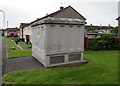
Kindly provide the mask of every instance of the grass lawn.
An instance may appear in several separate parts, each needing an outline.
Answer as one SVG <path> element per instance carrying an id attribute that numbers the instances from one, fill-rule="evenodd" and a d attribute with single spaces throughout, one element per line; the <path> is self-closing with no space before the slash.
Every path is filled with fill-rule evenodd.
<path id="1" fill-rule="evenodd" d="M 23 50 L 17 46 L 14 42 L 13 42 L 10 40 L 14 38 L 6 38 L 6 44 L 8 56 L 8 58 L 20 56 L 31 56 L 32 55 L 32 51 L 30 50 Z M 13 50 L 8 47 L 15 47 L 16 49 L 17 50 Z"/>
<path id="2" fill-rule="evenodd" d="M 32 70 L 20 71 L 9 73 L 4 76 L 3 79 L 8 82 L 13 82 L 17 84 L 118 84 L 118 51 L 85 51 L 85 55 L 84 56 L 87 61 L 89 61 L 89 63 L 87 64 L 77 65 L 65 67 L 46 68 Z"/>

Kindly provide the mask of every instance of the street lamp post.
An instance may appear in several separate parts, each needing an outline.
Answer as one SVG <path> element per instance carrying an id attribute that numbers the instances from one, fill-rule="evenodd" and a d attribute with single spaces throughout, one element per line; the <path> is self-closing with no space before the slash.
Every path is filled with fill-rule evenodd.
<path id="1" fill-rule="evenodd" d="M 5 27 L 5 12 L 2 10 L 0 10 L 2 13 L 3 11 L 4 23 L 4 29 Z"/>

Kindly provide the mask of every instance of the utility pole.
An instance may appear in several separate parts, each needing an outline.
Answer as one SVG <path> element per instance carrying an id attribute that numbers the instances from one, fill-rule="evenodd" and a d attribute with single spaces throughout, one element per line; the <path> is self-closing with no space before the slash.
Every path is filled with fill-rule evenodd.
<path id="1" fill-rule="evenodd" d="M 4 20 L 3 19 L 4 27 L 5 29 L 5 12 L 2 10 L 0 10 L 0 12 L 3 12 L 3 18 Z"/>
<path id="2" fill-rule="evenodd" d="M 9 22 L 7 20 L 7 27 L 8 29 L 8 24 Z"/>

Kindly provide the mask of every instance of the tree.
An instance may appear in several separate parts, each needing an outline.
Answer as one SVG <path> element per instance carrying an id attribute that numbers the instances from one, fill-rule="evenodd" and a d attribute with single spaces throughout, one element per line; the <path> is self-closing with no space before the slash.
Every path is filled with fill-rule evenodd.
<path id="1" fill-rule="evenodd" d="M 111 31 L 111 33 L 113 33 L 116 37 L 118 33 L 118 27 L 113 27 Z"/>

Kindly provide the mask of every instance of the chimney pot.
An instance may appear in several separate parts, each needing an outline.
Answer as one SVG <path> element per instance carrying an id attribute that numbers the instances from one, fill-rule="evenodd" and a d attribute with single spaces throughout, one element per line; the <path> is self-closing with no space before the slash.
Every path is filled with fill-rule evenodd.
<path id="1" fill-rule="evenodd" d="M 60 9 L 61 10 L 65 8 L 61 6 Z"/>

